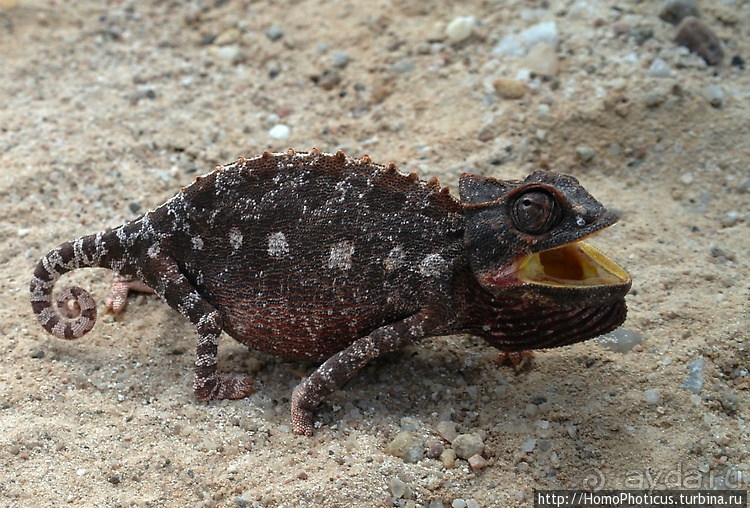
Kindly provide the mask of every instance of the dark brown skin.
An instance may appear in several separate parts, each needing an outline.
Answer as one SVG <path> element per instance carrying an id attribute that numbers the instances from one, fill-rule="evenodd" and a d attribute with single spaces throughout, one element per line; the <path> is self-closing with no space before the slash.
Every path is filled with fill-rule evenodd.
<path id="1" fill-rule="evenodd" d="M 65 243 L 47 254 L 38 265 L 31 283 L 31 307 L 47 331 L 60 338 L 78 338 L 92 329 L 97 312 L 92 298 L 81 288 L 68 288 L 57 300 L 66 321 L 52 309 L 52 288 L 61 274 L 83 266 L 107 267 L 118 273 L 119 295 L 108 301 L 116 313 L 123 309 L 128 280 L 143 283 L 197 326 L 198 336 L 194 391 L 200 400 L 244 397 L 252 391 L 252 379 L 216 375 L 218 337 L 223 331 L 250 347 L 284 357 L 324 362 L 297 386 L 292 397 L 292 424 L 296 433 L 312 435 L 314 410 L 324 397 L 339 388 L 372 359 L 424 337 L 454 333 L 475 333 L 505 352 L 560 346 L 596 337 L 621 325 L 627 313 L 624 298 L 632 282 L 625 271 L 580 241 L 618 220 L 571 177 L 539 170 L 522 181 L 504 181 L 464 174 L 460 181 L 460 203 L 433 179 L 427 182 L 398 172 L 393 164 L 379 166 L 365 157 L 359 160 L 315 151 L 308 153 L 265 154 L 255 159 L 241 159 L 198 179 L 165 204 L 122 226 Z"/>

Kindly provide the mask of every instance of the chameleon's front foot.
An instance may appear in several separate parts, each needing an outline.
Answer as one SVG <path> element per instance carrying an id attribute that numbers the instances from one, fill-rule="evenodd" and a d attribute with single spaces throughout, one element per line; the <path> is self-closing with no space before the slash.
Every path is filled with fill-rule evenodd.
<path id="1" fill-rule="evenodd" d="M 141 281 L 127 276 L 119 275 L 115 275 L 112 282 L 109 295 L 105 301 L 105 314 L 112 310 L 116 320 L 120 313 L 124 311 L 127 306 L 127 299 L 129 291 L 135 291 L 147 293 L 154 293 L 154 290 Z"/>
<path id="2" fill-rule="evenodd" d="M 294 433 L 308 436 L 312 436 L 314 427 L 313 422 L 314 414 L 311 408 L 309 408 L 309 403 L 307 389 L 307 380 L 310 378 L 306 378 L 294 389 L 291 400 L 291 412 L 293 428 Z"/>

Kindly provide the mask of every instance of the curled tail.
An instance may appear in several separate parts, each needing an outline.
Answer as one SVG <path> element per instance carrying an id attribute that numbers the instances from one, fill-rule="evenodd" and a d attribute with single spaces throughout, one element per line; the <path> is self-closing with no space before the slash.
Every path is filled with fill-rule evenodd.
<path id="1" fill-rule="evenodd" d="M 59 314 L 55 311 L 52 301 L 52 295 L 55 284 L 61 275 L 78 268 L 102 266 L 101 242 L 104 232 L 94 235 L 85 236 L 62 244 L 45 255 L 38 264 L 30 283 L 30 299 L 33 312 L 46 330 L 57 338 L 70 339 L 80 338 L 93 328 L 97 315 L 95 301 L 87 291 L 79 287 L 69 287 L 62 291 L 57 298 L 57 307 Z"/>

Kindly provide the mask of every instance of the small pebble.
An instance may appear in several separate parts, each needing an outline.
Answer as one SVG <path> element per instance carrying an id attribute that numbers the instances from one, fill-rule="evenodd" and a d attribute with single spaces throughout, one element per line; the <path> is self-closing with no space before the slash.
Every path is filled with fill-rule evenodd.
<path id="1" fill-rule="evenodd" d="M 44 357 L 45 355 L 45 351 L 41 349 L 40 349 L 33 351 L 30 355 L 31 358 L 36 359 L 40 359 Z"/>
<path id="2" fill-rule="evenodd" d="M 656 92 L 652 92 L 647 94 L 644 100 L 645 105 L 649 108 L 656 108 L 662 104 L 667 100 L 666 95 Z"/>
<path id="3" fill-rule="evenodd" d="M 518 35 L 509 34 L 502 38 L 493 48 L 490 55 L 497 56 L 503 56 L 520 57 L 525 55 L 526 51 L 525 45 Z"/>
<path id="4" fill-rule="evenodd" d="M 237 43 L 241 37 L 241 32 L 236 28 L 232 28 L 225 31 L 220 34 L 214 39 L 213 44 L 220 46 L 224 46 Z"/>
<path id="5" fill-rule="evenodd" d="M 698 4 L 696 0 L 667 0 L 659 12 L 659 18 L 668 23 L 673 25 L 677 25 L 685 18 L 689 16 L 700 17 Z"/>
<path id="6" fill-rule="evenodd" d="M 524 441 L 521 447 L 521 451 L 528 453 L 532 452 L 536 446 L 537 442 L 536 438 L 531 438 L 525 441 Z"/>
<path id="7" fill-rule="evenodd" d="M 679 387 L 685 389 L 692 393 L 697 394 L 701 392 L 703 385 L 703 375 L 706 364 L 705 360 L 699 358 L 687 364 L 688 374 L 684 382 Z"/>
<path id="8" fill-rule="evenodd" d="M 393 497 L 397 499 L 401 498 L 404 494 L 406 492 L 407 484 L 401 480 L 397 477 L 393 477 L 389 482 L 389 488 Z"/>
<path id="9" fill-rule="evenodd" d="M 555 48 L 545 43 L 539 43 L 534 45 L 525 57 L 524 64 L 527 68 L 538 75 L 547 76 L 556 76 L 559 69 L 559 60 Z"/>
<path id="10" fill-rule="evenodd" d="M 681 182 L 686 185 L 687 185 L 691 184 L 694 180 L 694 178 L 691 172 L 684 172 L 680 177 Z"/>
<path id="11" fill-rule="evenodd" d="M 437 443 L 430 446 L 429 447 L 426 453 L 427 458 L 435 459 L 439 458 L 445 449 L 445 448 L 441 443 Z"/>
<path id="12" fill-rule="evenodd" d="M 276 25 L 273 25 L 266 30 L 266 36 L 272 41 L 276 41 L 282 38 L 284 34 L 284 32 L 282 28 Z"/>
<path id="13" fill-rule="evenodd" d="M 684 18 L 678 27 L 675 42 L 680 45 L 687 47 L 690 51 L 699 55 L 705 60 L 708 65 L 718 65 L 721 61 L 723 57 L 723 50 L 719 39 L 705 22 L 698 18 L 693 16 L 689 16 Z"/>
<path id="14" fill-rule="evenodd" d="M 337 70 L 327 70 L 317 79 L 317 85 L 325 90 L 331 90 L 337 86 L 341 81 L 341 76 Z"/>
<path id="15" fill-rule="evenodd" d="M 662 78 L 670 77 L 672 75 L 672 71 L 666 61 L 660 58 L 656 58 L 649 67 L 649 72 L 653 77 Z"/>
<path id="16" fill-rule="evenodd" d="M 622 35 L 628 33 L 629 29 L 629 27 L 628 23 L 622 20 L 618 20 L 613 23 L 612 28 L 615 35 Z"/>
<path id="17" fill-rule="evenodd" d="M 525 95 L 528 89 L 524 83 L 510 78 L 498 78 L 492 83 L 495 90 L 502 98 L 509 99 L 520 99 Z"/>
<path id="18" fill-rule="evenodd" d="M 406 58 L 399 60 L 389 67 L 388 71 L 393 74 L 407 74 L 415 71 L 416 67 L 414 63 L 411 59 Z"/>
<path id="19" fill-rule="evenodd" d="M 401 458 L 406 463 L 415 463 L 422 459 L 424 455 L 424 444 L 413 433 L 406 431 L 401 431 L 396 436 L 387 446 L 386 450 L 388 454 Z"/>
<path id="20" fill-rule="evenodd" d="M 476 500 L 472 499 L 467 499 L 466 502 L 466 508 L 480 508 L 480 506 L 478 502 Z"/>
<path id="21" fill-rule="evenodd" d="M 643 45 L 646 41 L 650 39 L 654 36 L 654 32 L 653 28 L 649 27 L 638 27 L 631 31 L 631 36 L 635 42 L 639 45 Z"/>
<path id="22" fill-rule="evenodd" d="M 486 459 L 479 454 L 475 454 L 468 459 L 468 463 L 473 470 L 481 469 L 487 467 L 488 463 Z"/>
<path id="23" fill-rule="evenodd" d="M 411 417 L 402 417 L 400 423 L 401 430 L 414 432 L 419 429 L 420 423 L 418 419 Z"/>
<path id="24" fill-rule="evenodd" d="M 448 448 L 443 451 L 440 455 L 439 459 L 443 464 L 444 468 L 449 469 L 455 467 L 456 453 L 453 449 Z"/>
<path id="25" fill-rule="evenodd" d="M 550 105 L 542 103 L 538 105 L 537 110 L 537 118 L 541 121 L 547 122 L 552 120 L 553 118 L 550 112 Z"/>
<path id="26" fill-rule="evenodd" d="M 523 56 L 534 46 L 539 43 L 544 43 L 554 48 L 557 48 L 559 37 L 556 24 L 553 20 L 553 22 L 546 22 L 535 25 L 517 34 L 510 34 L 503 37 L 494 47 L 490 53 L 494 56 L 508 56 L 519 57 Z"/>
<path id="27" fill-rule="evenodd" d="M 437 424 L 435 428 L 438 434 L 444 439 L 449 442 L 452 442 L 456 438 L 458 434 L 456 430 L 456 423 L 449 421 L 442 421 Z"/>
<path id="28" fill-rule="evenodd" d="M 538 416 L 539 412 L 539 407 L 535 404 L 526 404 L 526 405 L 524 409 L 524 415 L 525 417 L 530 419 L 534 419 Z"/>
<path id="29" fill-rule="evenodd" d="M 333 53 L 332 58 L 332 65 L 337 68 L 343 68 L 347 66 L 350 61 L 350 57 L 348 53 L 344 51 Z"/>
<path id="30" fill-rule="evenodd" d="M 707 85 L 703 91 L 703 95 L 712 107 L 719 109 L 723 107 L 724 103 L 724 99 L 725 95 L 723 90 L 719 86 L 715 85 Z"/>
<path id="31" fill-rule="evenodd" d="M 729 211 L 720 221 L 721 227 L 731 227 L 735 225 L 739 222 L 740 214 L 736 211 Z"/>
<path id="32" fill-rule="evenodd" d="M 451 505 L 452 508 L 467 508 L 467 504 L 465 500 L 459 498 L 454 500 Z"/>
<path id="33" fill-rule="evenodd" d="M 475 18 L 472 16 L 460 16 L 453 19 L 446 27 L 446 35 L 452 42 L 457 43 L 461 42 L 467 39 L 472 35 L 476 22 Z"/>
<path id="34" fill-rule="evenodd" d="M 660 394 L 658 391 L 654 390 L 646 390 L 644 391 L 644 395 L 646 402 L 650 405 L 654 405 L 658 403 L 660 399 Z"/>
<path id="35" fill-rule="evenodd" d="M 539 43 L 544 43 L 549 45 L 554 48 L 557 48 L 559 38 L 556 23 L 553 21 L 549 22 L 546 22 L 535 25 L 521 32 L 520 37 L 526 45 L 527 50 Z"/>
<path id="36" fill-rule="evenodd" d="M 269 131 L 269 136 L 274 139 L 283 140 L 288 138 L 290 134 L 290 130 L 288 126 L 281 124 L 277 124 L 272 127 Z"/>
<path id="37" fill-rule="evenodd" d="M 480 437 L 474 434 L 460 434 L 452 441 L 452 447 L 458 457 L 463 459 L 467 459 L 477 454 L 481 454 L 484 449 L 484 442 Z"/>
<path id="38" fill-rule="evenodd" d="M 632 350 L 637 345 L 641 344 L 642 338 L 638 332 L 623 328 L 618 328 L 613 331 L 606 334 L 595 340 L 600 346 L 610 351 L 621 353 L 625 353 Z"/>
<path id="39" fill-rule="evenodd" d="M 240 60 L 241 56 L 241 51 L 239 45 L 233 45 L 217 46 L 212 46 L 212 52 L 214 56 L 221 60 L 232 62 L 236 62 Z"/>
<path id="40" fill-rule="evenodd" d="M 738 410 L 741 400 L 737 392 L 729 389 L 725 389 L 720 392 L 717 397 L 723 408 L 728 414 L 733 414 Z"/>
<path id="41" fill-rule="evenodd" d="M 532 394 L 531 400 L 532 404 L 537 405 L 541 405 L 547 402 L 547 398 L 543 395 L 537 394 L 533 395 Z"/>
<path id="42" fill-rule="evenodd" d="M 580 162 L 584 163 L 584 164 L 589 162 L 593 160 L 597 152 L 592 148 L 586 145 L 578 145 L 575 150 L 576 156 Z"/>

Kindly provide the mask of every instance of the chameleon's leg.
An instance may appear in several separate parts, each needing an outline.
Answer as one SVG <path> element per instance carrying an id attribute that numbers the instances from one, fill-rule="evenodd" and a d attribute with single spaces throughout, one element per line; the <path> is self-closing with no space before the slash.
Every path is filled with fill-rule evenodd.
<path id="1" fill-rule="evenodd" d="M 203 298 L 180 271 L 178 266 L 169 258 L 161 258 L 154 261 L 145 273 L 156 274 L 146 278 L 146 283 L 151 287 L 172 307 L 188 319 L 196 326 L 199 336 L 196 351 L 194 389 L 196 397 L 202 401 L 217 399 L 235 399 L 242 398 L 254 392 L 252 385 L 253 379 L 247 376 L 229 377 L 217 375 L 218 339 L 222 332 L 221 316 L 218 311 Z"/>
<path id="2" fill-rule="evenodd" d="M 430 331 L 432 319 L 429 312 L 423 311 L 399 321 L 376 329 L 369 335 L 354 342 L 347 348 L 335 354 L 321 365 L 308 377 L 304 379 L 294 390 L 291 401 L 291 409 L 294 433 L 311 436 L 313 431 L 313 411 L 324 397 L 340 388 L 371 360 L 420 338 Z"/>
<path id="3" fill-rule="evenodd" d="M 129 291 L 135 291 L 147 293 L 154 293 L 154 290 L 145 283 L 129 276 L 115 274 L 113 278 L 109 294 L 105 302 L 105 314 L 112 310 L 115 315 L 115 319 L 124 311 L 127 306 L 127 299 Z"/>

